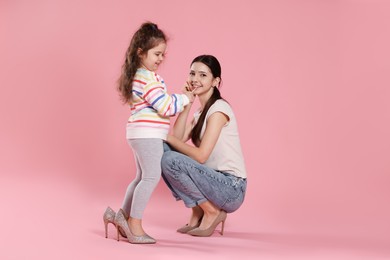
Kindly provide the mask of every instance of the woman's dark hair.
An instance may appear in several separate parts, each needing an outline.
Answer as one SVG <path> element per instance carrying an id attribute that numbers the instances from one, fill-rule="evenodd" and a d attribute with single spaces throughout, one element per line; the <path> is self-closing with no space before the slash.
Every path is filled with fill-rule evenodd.
<path id="1" fill-rule="evenodd" d="M 147 22 L 142 24 L 140 28 L 137 30 L 133 36 L 126 52 L 124 65 L 123 63 L 122 68 L 121 74 L 118 80 L 117 90 L 119 91 L 121 99 L 124 103 L 131 103 L 132 91 L 132 84 L 135 74 L 137 70 L 141 65 L 141 61 L 139 55 L 147 53 L 151 49 L 155 47 L 162 42 L 166 43 L 167 39 L 163 31 L 159 29 L 157 25 L 151 22 Z M 137 53 L 140 48 L 141 53 Z"/>
<path id="2" fill-rule="evenodd" d="M 205 105 L 197 122 L 193 128 L 190 135 L 192 141 L 195 146 L 200 146 L 200 136 L 203 125 L 208 111 L 211 106 L 219 99 L 223 99 L 218 88 L 222 80 L 221 75 L 221 67 L 219 62 L 214 56 L 210 55 L 202 55 L 197 57 L 192 61 L 191 65 L 196 62 L 200 62 L 209 67 L 214 78 L 221 78 L 217 86 L 213 87 L 213 92 L 211 96 Z"/>

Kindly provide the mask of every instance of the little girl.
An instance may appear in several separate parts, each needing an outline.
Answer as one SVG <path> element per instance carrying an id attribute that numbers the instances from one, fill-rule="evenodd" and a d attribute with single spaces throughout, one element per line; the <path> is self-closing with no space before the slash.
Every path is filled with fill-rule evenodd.
<path id="1" fill-rule="evenodd" d="M 128 120 L 126 138 L 133 151 L 137 170 L 135 178 L 128 186 L 121 209 L 116 214 L 109 206 L 103 216 L 107 238 L 107 224 L 112 222 L 117 228 L 117 237 L 119 241 L 119 232 L 132 243 L 156 243 L 155 239 L 146 234 L 142 226 L 142 217 L 145 207 L 161 177 L 161 160 L 163 153 L 163 142 L 166 138 L 169 131 L 170 121 L 169 117 L 181 112 L 187 104 L 193 101 L 194 97 L 192 93 L 186 91 L 182 94 L 175 94 L 169 95 L 164 81 L 156 72 L 164 58 L 166 47 L 166 37 L 156 24 L 148 22 L 143 24 L 136 32 L 132 38 L 126 53 L 126 57 L 118 83 L 118 90 L 124 103 L 130 104 L 131 114 Z"/>

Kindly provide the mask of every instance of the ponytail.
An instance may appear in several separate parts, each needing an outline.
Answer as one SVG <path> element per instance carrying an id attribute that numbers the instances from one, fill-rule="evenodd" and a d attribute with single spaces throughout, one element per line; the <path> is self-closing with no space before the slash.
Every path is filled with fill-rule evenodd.
<path id="1" fill-rule="evenodd" d="M 203 110 L 201 113 L 197 122 L 193 128 L 191 134 L 191 139 L 194 145 L 198 147 L 199 147 L 200 143 L 200 139 L 201 131 L 205 121 L 207 113 L 209 109 L 217 100 L 222 99 L 220 92 L 217 87 L 213 87 L 213 92 L 211 96 L 208 101 L 207 101 Z"/>
<path id="2" fill-rule="evenodd" d="M 137 70 L 141 65 L 141 60 L 139 55 L 147 53 L 151 49 L 157 46 L 159 43 L 168 41 L 163 31 L 155 24 L 150 22 L 146 22 L 136 31 L 132 38 L 125 55 L 125 61 L 121 69 L 121 74 L 118 80 L 117 89 L 124 104 L 131 103 L 132 91 L 132 83 Z M 139 54 L 139 49 L 141 51 Z"/>

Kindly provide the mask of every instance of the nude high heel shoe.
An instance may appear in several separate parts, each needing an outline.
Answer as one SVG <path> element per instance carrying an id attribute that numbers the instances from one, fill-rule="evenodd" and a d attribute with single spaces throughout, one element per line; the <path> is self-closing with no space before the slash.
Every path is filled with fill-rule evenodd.
<path id="1" fill-rule="evenodd" d="M 125 219 L 124 213 L 122 209 L 121 208 L 115 216 L 115 221 L 114 219 L 117 229 L 117 239 L 119 242 L 119 228 L 123 228 L 122 229 L 125 233 L 129 242 L 133 244 L 152 244 L 157 243 L 155 239 L 146 234 L 141 236 L 137 236 L 133 235 L 128 225 L 127 219 Z"/>
<path id="2" fill-rule="evenodd" d="M 195 226 L 191 226 L 188 224 L 187 224 L 182 227 L 178 229 L 177 228 L 177 232 L 185 234 L 186 233 L 200 226 L 202 219 L 201 217 L 198 222 Z"/>
<path id="3" fill-rule="evenodd" d="M 222 225 L 220 234 L 223 235 L 224 228 L 224 224 L 226 220 L 227 216 L 227 214 L 225 211 L 221 210 L 219 214 L 209 228 L 205 229 L 196 228 L 187 232 L 187 234 L 194 236 L 205 237 L 211 236 L 215 230 L 218 225 L 218 224 L 222 222 Z"/>
<path id="4" fill-rule="evenodd" d="M 109 207 L 107 207 L 107 208 L 103 215 L 103 219 L 105 227 L 105 238 L 109 237 L 108 236 L 108 224 L 110 223 L 116 226 L 115 221 L 114 222 L 116 214 L 114 210 L 113 210 Z M 121 236 L 126 238 L 126 236 L 125 232 L 121 229 L 119 229 Z M 128 219 L 127 213 L 126 215 L 125 213 L 125 218 Z"/>

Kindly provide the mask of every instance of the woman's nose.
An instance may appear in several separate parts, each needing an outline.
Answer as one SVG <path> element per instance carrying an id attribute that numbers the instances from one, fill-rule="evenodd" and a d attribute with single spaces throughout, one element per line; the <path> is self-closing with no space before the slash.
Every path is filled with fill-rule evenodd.
<path id="1" fill-rule="evenodd" d="M 191 82 L 197 82 L 198 81 L 198 77 L 195 75 L 194 75 L 190 77 Z"/>

